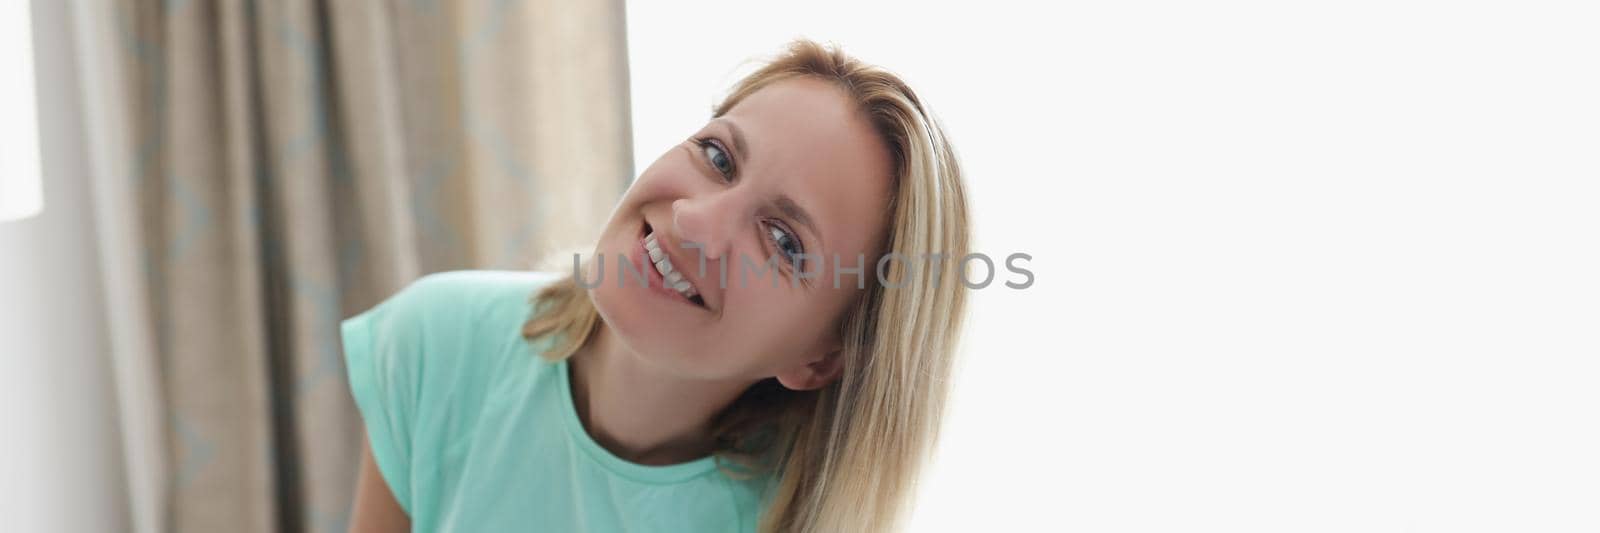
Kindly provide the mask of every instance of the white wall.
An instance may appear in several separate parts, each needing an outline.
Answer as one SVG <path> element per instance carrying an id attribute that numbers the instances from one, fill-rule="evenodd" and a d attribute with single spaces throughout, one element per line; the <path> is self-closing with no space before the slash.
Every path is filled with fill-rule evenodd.
<path id="1" fill-rule="evenodd" d="M 42 214 L 25 220 L 0 223 L 0 414 L 0 531 L 35 532 L 104 532 L 129 530 L 118 427 L 95 248 L 81 119 L 68 2 L 36 1 L 33 14 L 45 205 Z"/>
<path id="2" fill-rule="evenodd" d="M 714 2 L 628 2 L 636 170 L 699 127 L 741 60 L 770 52 L 793 34 L 840 41 L 854 54 L 903 73 L 944 118 L 969 172 L 980 252 L 1031 252 L 1037 284 L 1024 292 L 995 287 L 977 292 L 944 453 L 929 480 L 912 531 L 1600 531 L 1600 386 L 1600 246 L 1600 128 L 1600 71 L 1593 67 L 1600 34 L 1578 3 L 1279 2 Z"/>

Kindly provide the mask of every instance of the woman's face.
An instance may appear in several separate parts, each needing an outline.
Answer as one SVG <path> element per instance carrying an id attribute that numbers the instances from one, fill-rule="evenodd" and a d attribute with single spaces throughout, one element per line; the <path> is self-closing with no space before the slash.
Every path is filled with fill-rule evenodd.
<path id="1" fill-rule="evenodd" d="M 886 235 L 891 167 L 888 150 L 840 87 L 822 80 L 801 77 L 776 82 L 753 93 L 653 162 L 623 195 L 600 238 L 585 281 L 603 280 L 590 294 L 602 318 L 632 352 L 686 378 L 751 381 L 775 376 L 791 389 L 814 389 L 834 379 L 839 371 L 837 321 L 862 292 L 858 285 L 875 282 L 876 253 Z M 652 247 L 667 262 L 652 261 Z M 642 270 L 647 277 L 648 289 L 635 274 Z M 665 269 L 683 277 L 663 276 Z"/>

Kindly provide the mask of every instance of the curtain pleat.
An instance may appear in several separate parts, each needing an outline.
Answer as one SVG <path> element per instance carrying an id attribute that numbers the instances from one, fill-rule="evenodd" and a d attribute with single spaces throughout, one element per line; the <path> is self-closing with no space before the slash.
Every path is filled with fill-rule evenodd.
<path id="1" fill-rule="evenodd" d="M 81 66 L 107 85 L 88 90 L 90 128 L 118 128 L 117 134 L 94 135 L 96 162 L 97 213 L 101 229 L 134 224 L 124 231 L 101 231 L 108 267 L 138 272 L 110 276 L 108 317 L 123 330 L 114 348 L 136 524 L 161 531 L 345 531 L 361 447 L 361 421 L 348 394 L 338 324 L 426 273 L 469 268 L 528 269 L 546 253 L 590 242 L 632 175 L 622 2 L 545 1 L 85 0 L 79 3 L 78 31 L 91 33 Z"/>

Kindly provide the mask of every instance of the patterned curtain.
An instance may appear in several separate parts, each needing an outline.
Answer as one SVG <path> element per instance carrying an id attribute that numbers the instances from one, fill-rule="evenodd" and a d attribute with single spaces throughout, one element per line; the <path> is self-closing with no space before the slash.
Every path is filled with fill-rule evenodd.
<path id="1" fill-rule="evenodd" d="M 139 531 L 345 531 L 361 446 L 362 425 L 348 392 L 338 334 L 339 321 L 375 304 L 423 273 L 459 269 L 528 269 L 545 254 L 590 241 L 632 175 L 622 1 L 272 0 L 84 0 L 75 4 L 95 177 L 96 207 L 113 329 L 114 360 L 135 525 Z"/>

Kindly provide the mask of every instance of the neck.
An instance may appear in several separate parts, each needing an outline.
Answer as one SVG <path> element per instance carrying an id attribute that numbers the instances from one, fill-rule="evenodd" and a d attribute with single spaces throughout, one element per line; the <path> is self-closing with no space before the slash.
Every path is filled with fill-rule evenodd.
<path id="1" fill-rule="evenodd" d="M 678 376 L 627 349 L 603 321 L 587 344 L 569 358 L 574 405 L 585 429 L 594 440 L 613 454 L 628 461 L 648 465 L 666 465 L 686 462 L 709 455 L 715 447 L 710 425 L 713 418 L 755 381 L 709 381 Z"/>

